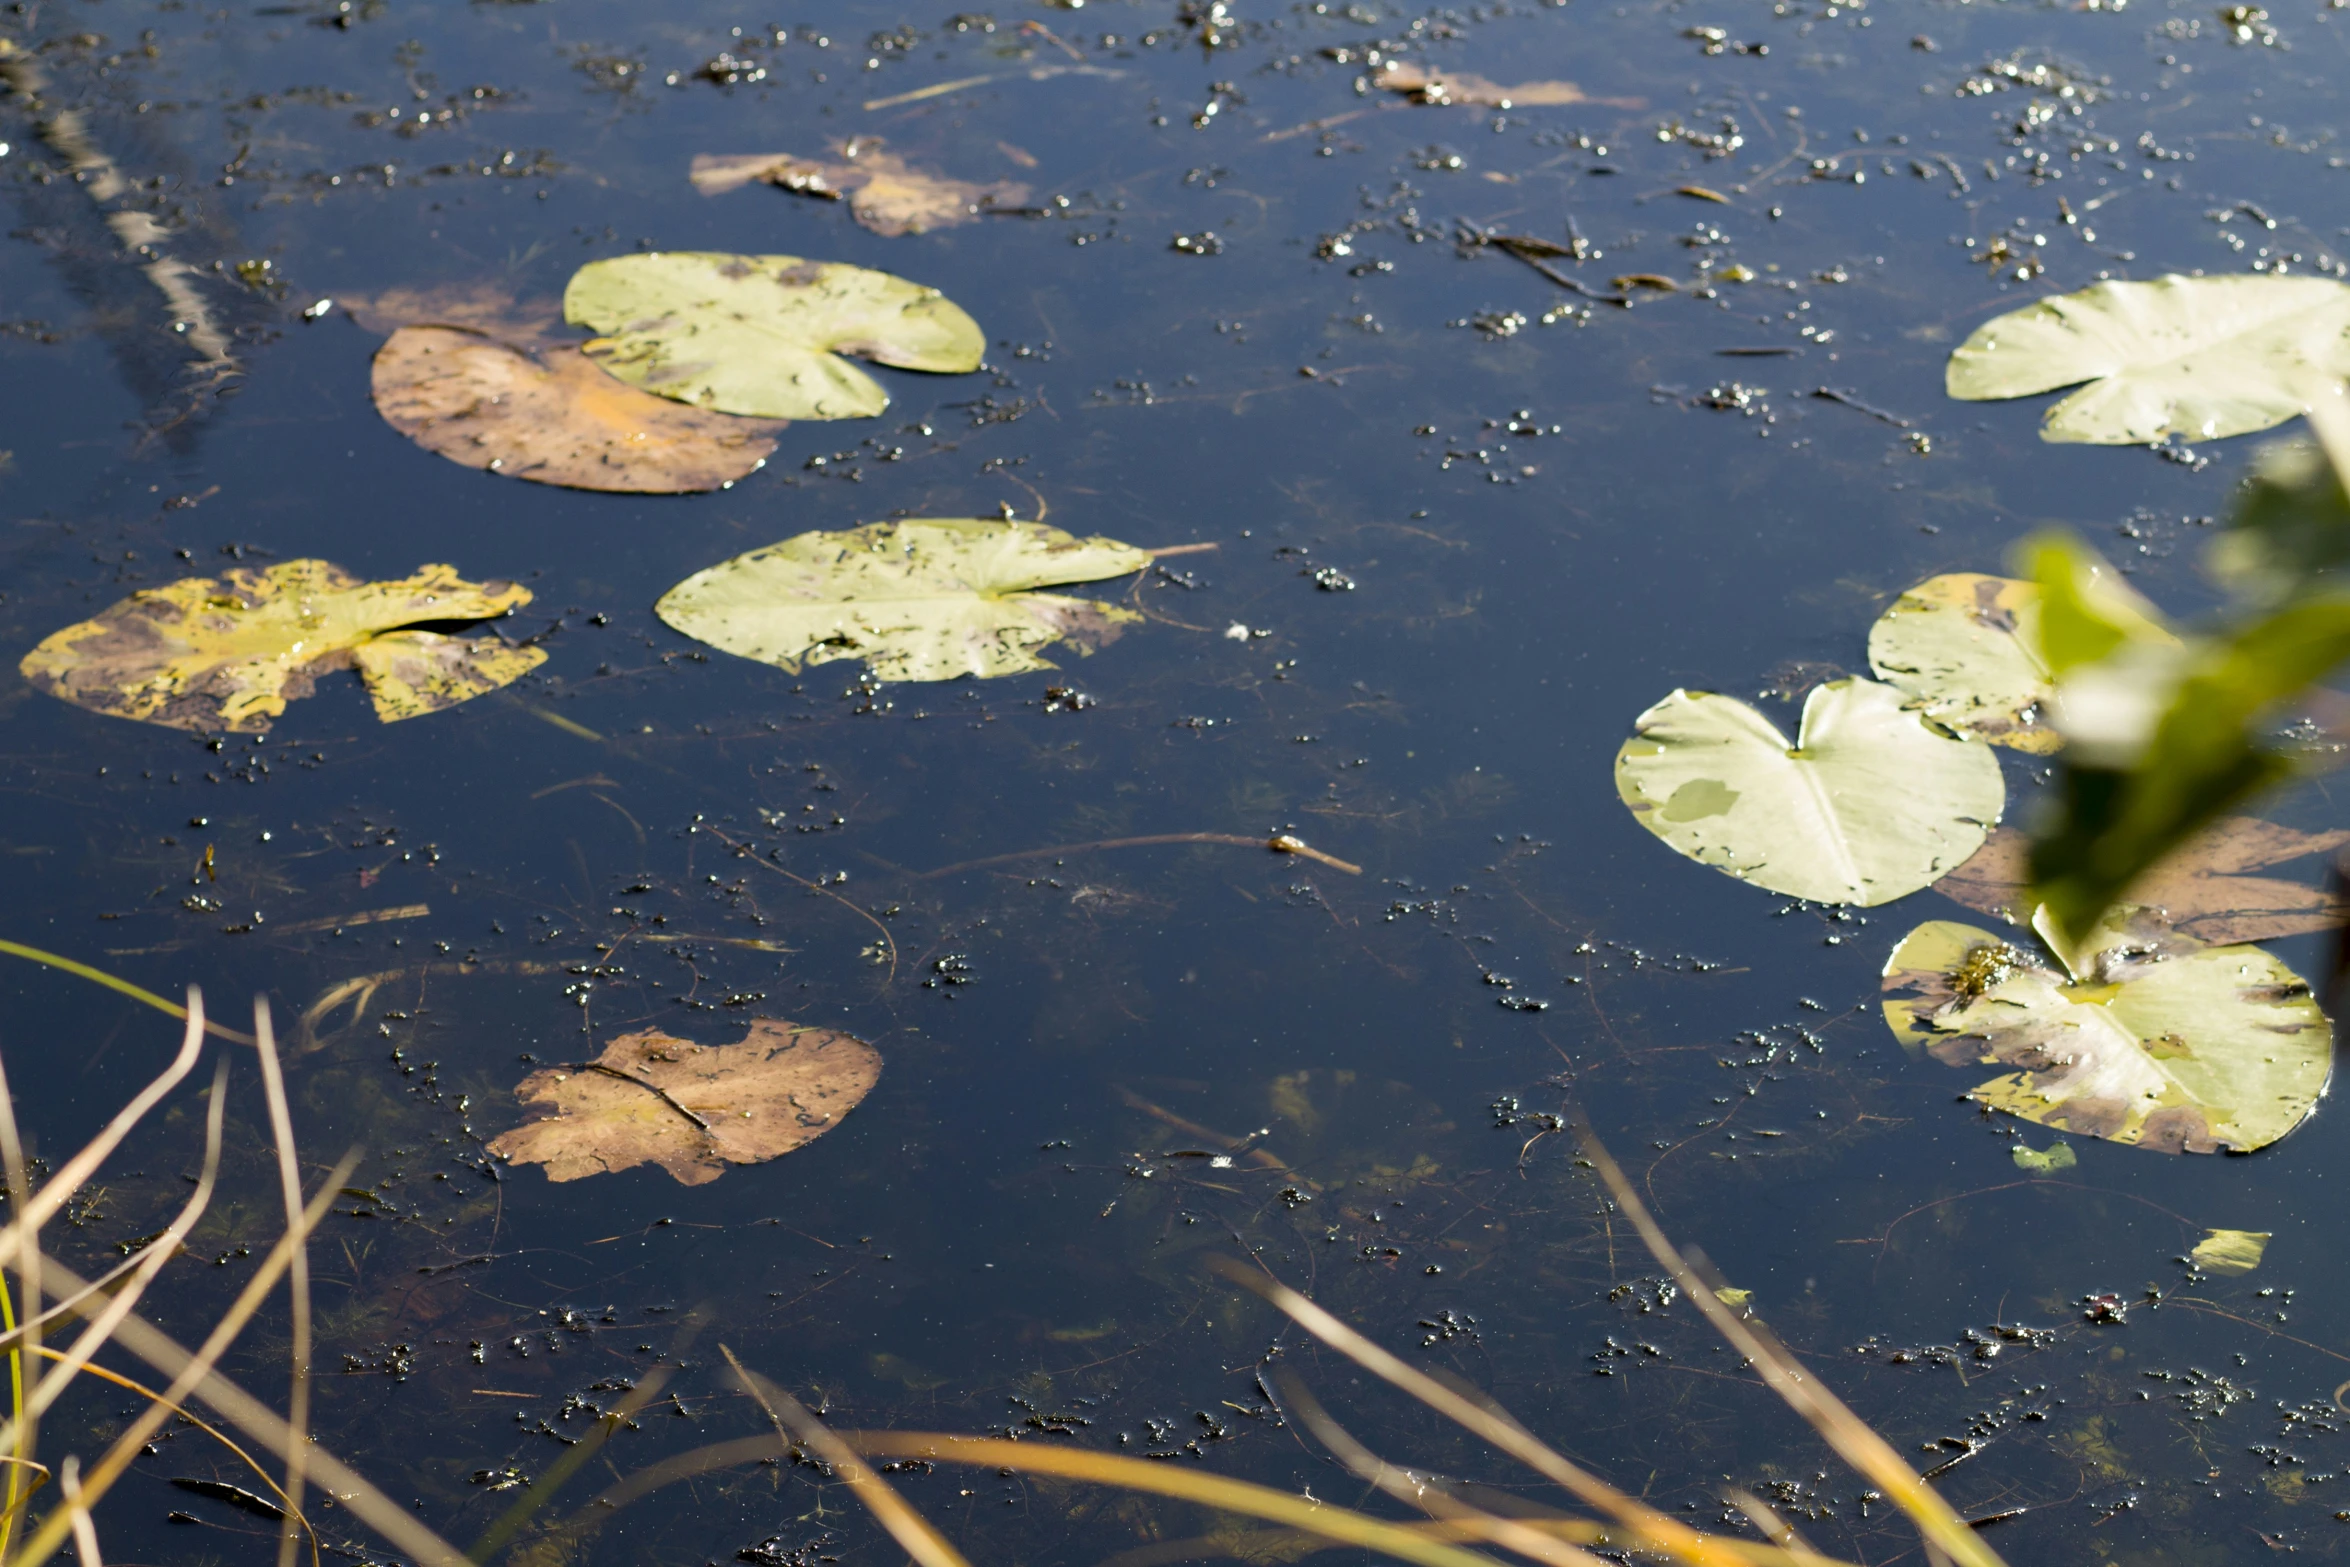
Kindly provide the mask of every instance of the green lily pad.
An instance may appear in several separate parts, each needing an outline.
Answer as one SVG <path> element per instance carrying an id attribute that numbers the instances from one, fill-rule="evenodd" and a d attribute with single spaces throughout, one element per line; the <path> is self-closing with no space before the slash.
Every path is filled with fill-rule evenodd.
<path id="1" fill-rule="evenodd" d="M 1946 370 L 1947 395 L 1964 400 L 2004 400 L 2089 383 L 2048 411 L 2040 433 L 2050 442 L 2129 444 L 2158 442 L 2170 437 L 2209 439 L 2269 429 L 2301 414 L 2314 396 L 2333 391 L 2350 371 L 2350 286 L 2323 278 L 2247 275 L 2194 278 L 2171 275 L 2151 282 L 2107 281 L 1997 317 L 1981 326 L 1952 355 Z"/>
<path id="2" fill-rule="evenodd" d="M 1615 762 L 1618 793 L 1642 824 L 1684 855 L 1770 890 L 1820 902 L 1877 905 L 1921 889 L 1961 864 L 1980 847 L 2004 806 L 2004 786 L 1996 757 L 1988 748 L 1955 738 L 1904 707 L 1904 693 L 1892 686 L 1850 677 L 1817 687 L 1805 701 L 1799 742 L 1794 748 L 1768 719 L 1744 702 L 1714 693 L 1677 691 L 1642 714 Z"/>
<path id="3" fill-rule="evenodd" d="M 564 296 L 565 318 L 602 334 L 582 348 L 615 377 L 643 390 L 714 412 L 769 418 L 834 419 L 879 415 L 889 404 L 884 388 L 842 355 L 906 369 L 955 374 L 978 369 L 985 344 L 979 325 L 938 291 L 880 271 L 789 256 L 694 252 L 653 252 L 594 261 L 573 274 Z"/>
<path id="4" fill-rule="evenodd" d="M 2208 1230 L 2192 1251 L 2189 1258 L 2196 1267 L 2208 1273 L 2235 1275 L 2251 1272 L 2260 1265 L 2272 1233 L 2221 1229 Z"/>
<path id="5" fill-rule="evenodd" d="M 698 572 L 662 596 L 655 609 L 671 627 L 716 647 L 790 670 L 846 658 L 863 659 L 878 678 L 908 681 L 1000 676 L 1055 667 L 1039 651 L 1059 641 L 1087 654 L 1143 617 L 1119 606 L 1031 590 L 1123 576 L 1150 564 L 1150 552 L 1108 538 L 1080 538 L 1036 522 L 925 518 L 872 524 L 848 531 L 806 533 Z"/>
<path id="6" fill-rule="evenodd" d="M 2172 933 L 2152 948 L 2127 940 L 2126 913 L 2112 918 L 2075 957 L 2084 971 L 2071 977 L 2038 952 L 1976 927 L 1941 920 L 1918 926 L 1903 939 L 1884 967 L 1884 1016 L 1898 1039 L 1951 1065 L 1990 1065 L 2010 1069 L 1968 1092 L 1976 1102 L 2051 1128 L 2169 1153 L 2250 1152 L 2284 1137 L 2312 1111 L 2325 1090 L 2331 1059 L 2330 1029 L 2304 981 L 2270 953 L 2249 945 L 2200 947 Z"/>
<path id="7" fill-rule="evenodd" d="M 2032 1173 L 2045 1174 L 2075 1167 L 2078 1163 L 2077 1155 L 2070 1144 L 2058 1141 L 2045 1151 L 2035 1150 L 2020 1142 L 2011 1148 L 2012 1162 L 2019 1168 Z"/>

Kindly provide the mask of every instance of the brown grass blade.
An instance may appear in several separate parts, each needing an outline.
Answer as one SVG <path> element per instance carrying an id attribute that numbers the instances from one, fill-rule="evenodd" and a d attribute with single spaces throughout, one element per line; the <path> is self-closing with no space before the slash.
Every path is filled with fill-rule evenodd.
<path id="1" fill-rule="evenodd" d="M 745 1368 L 723 1344 L 720 1349 L 737 1376 L 777 1426 L 779 1436 L 785 1432 L 839 1473 L 874 1517 L 920 1567 L 969 1567 L 963 1556 L 846 1444 L 787 1392 Z"/>
<path id="2" fill-rule="evenodd" d="M 80 1188 L 146 1114 L 186 1077 L 198 1058 L 205 1032 L 201 992 L 191 986 L 181 1049 L 170 1065 L 123 1108 L 96 1137 L 70 1158 L 28 1203 L 14 1211 L 10 1225 L 0 1232 L 0 1265 L 12 1265 L 26 1233 L 37 1230 Z"/>
<path id="3" fill-rule="evenodd" d="M 1630 1218 L 1648 1249 L 1729 1345 L 1751 1362 L 1765 1383 L 1820 1434 L 1846 1463 L 1877 1486 L 1904 1511 L 1919 1530 L 1930 1553 L 1939 1550 L 1961 1567 L 2004 1567 L 2002 1560 L 1880 1436 L 1831 1393 L 1762 1324 L 1743 1319 L 1718 1297 L 1714 1288 L 1670 1242 L 1587 1124 L 1579 1128 L 1583 1149 L 1622 1211 Z"/>
<path id="4" fill-rule="evenodd" d="M 1211 1259 L 1210 1265 L 1227 1278 L 1260 1295 L 1325 1344 L 1565 1488 L 1589 1506 L 1608 1515 L 1646 1546 L 1698 1567 L 1724 1567 L 1739 1559 L 1722 1541 L 1709 1537 L 1615 1489 L 1548 1447 L 1511 1417 L 1464 1395 L 1395 1357 L 1313 1302 L 1268 1277 L 1228 1259 Z"/>
<path id="5" fill-rule="evenodd" d="M 277 1567 L 295 1567 L 300 1535 L 296 1521 L 304 1495 L 304 1460 L 309 1445 L 310 1365 L 312 1345 L 311 1296 L 299 1166 L 289 1107 L 267 999 L 257 995 L 254 1002 L 254 1034 L 269 1113 L 289 1236 L 294 1242 L 288 1269 L 291 1324 L 291 1376 L 287 1418 L 292 1433 L 283 1492 L 288 1500 L 280 1536 Z"/>
<path id="6" fill-rule="evenodd" d="M 79 1467 L 77 1458 L 68 1455 L 63 1461 L 60 1471 L 61 1488 L 69 1514 L 78 1567 L 104 1567 L 93 1523 L 84 1501 L 79 1479 Z"/>
<path id="7" fill-rule="evenodd" d="M 26 1401 L 29 1418 L 36 1419 L 50 1408 L 108 1339 L 161 1269 L 168 1263 L 209 1204 L 216 1184 L 221 1147 L 229 1063 L 220 1061 L 207 1106 L 205 1154 L 194 1193 L 157 1242 L 143 1252 L 140 1266 L 130 1281 L 94 1316 L 68 1352 L 54 1357 L 59 1364 L 36 1381 Z M 14 1436 L 13 1427 L 0 1432 L 0 1446 L 10 1445 Z M 34 1354 L 45 1353 L 40 1345 L 29 1345 Z"/>
<path id="8" fill-rule="evenodd" d="M 4 1066 L 0 1062 L 0 1172 L 4 1172 L 11 1213 L 16 1219 L 9 1232 L 27 1239 L 33 1248 L 29 1266 L 19 1270 L 27 1357 L 33 1373 L 30 1388 L 18 1380 L 7 1454 L 11 1459 L 8 1512 L 0 1518 L 0 1560 L 6 1559 L 22 1516 L 20 1508 L 29 1503 L 31 1492 L 18 1496 L 16 1485 L 22 1467 L 32 1466 L 38 1420 L 29 1398 L 38 1392 L 40 1368 L 29 1356 L 39 1353 L 42 1287 L 38 1241 L 41 1217 L 31 1202 L 20 1136 Z"/>
<path id="9" fill-rule="evenodd" d="M 140 1450 L 169 1417 L 167 1405 L 179 1403 L 211 1374 L 213 1366 L 256 1312 L 287 1268 L 303 1237 L 321 1220 L 357 1162 L 357 1154 L 346 1154 L 300 1219 L 298 1227 L 280 1240 L 199 1349 L 179 1367 L 161 1399 L 140 1413 L 93 1467 L 84 1483 L 91 1503 L 101 1499 L 135 1459 Z M 37 1567 L 58 1549 L 70 1528 L 70 1518 L 61 1512 L 45 1520 L 8 1567 Z M 137 1317 L 125 1314 L 118 1323 L 116 1338 L 132 1348 L 133 1330 L 143 1325 Z"/>
<path id="10" fill-rule="evenodd" d="M 1470 1536 L 1554 1567 L 1601 1567 L 1600 1559 L 1566 1541 L 1513 1520 L 1492 1515 L 1456 1499 L 1430 1475 L 1394 1467 L 1362 1445 L 1326 1411 L 1311 1391 L 1296 1376 L 1281 1377 L 1281 1393 L 1294 1414 L 1351 1472 L 1393 1498 L 1421 1509 L 1437 1520 L 1455 1524 Z"/>

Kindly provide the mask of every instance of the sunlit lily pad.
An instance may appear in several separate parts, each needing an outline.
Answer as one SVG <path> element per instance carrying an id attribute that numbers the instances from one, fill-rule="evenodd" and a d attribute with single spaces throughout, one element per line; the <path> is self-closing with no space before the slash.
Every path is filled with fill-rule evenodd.
<path id="1" fill-rule="evenodd" d="M 710 411 L 769 418 L 832 419 L 877 415 L 889 405 L 881 384 L 841 356 L 851 355 L 894 367 L 943 373 L 969 372 L 979 366 L 985 340 L 976 322 L 938 291 L 879 271 L 788 256 L 692 252 L 655 252 L 594 261 L 574 274 L 563 297 L 566 319 L 602 334 L 583 348 L 613 376 L 649 392 Z"/>
<path id="2" fill-rule="evenodd" d="M 1898 1038 L 1950 1065 L 1988 1065 L 2008 1070 L 1968 1092 L 1983 1105 L 2056 1129 L 2170 1153 L 2248 1152 L 2283 1138 L 2311 1112 L 2325 1089 L 2331 1058 L 2330 1028 L 2304 982 L 2275 957 L 2254 946 L 2201 947 L 2172 936 L 2149 948 L 2135 945 L 2113 924 L 2074 979 L 2032 945 L 1959 923 L 1936 921 L 1913 929 L 1884 967 L 1885 1017 Z"/>
<path id="3" fill-rule="evenodd" d="M 2038 648 L 2039 591 L 2034 583 L 1995 576 L 1959 572 L 1935 577 L 1905 591 L 1871 628 L 1868 645 L 1871 668 L 1879 678 L 1905 691 L 1915 709 L 1947 726 L 2014 749 L 2045 755 L 2059 748 L 2062 739 L 2041 720 L 2051 689 L 2048 670 Z"/>
<path id="4" fill-rule="evenodd" d="M 1119 606 L 1031 590 L 1106 579 L 1140 571 L 1152 558 L 1142 549 L 1101 537 L 1083 539 L 1034 522 L 948 518 L 876 523 L 852 530 L 803 534 L 695 573 L 664 596 L 655 608 L 668 625 L 714 646 L 791 670 L 844 658 L 862 659 L 882 679 L 916 681 L 999 676 L 1055 667 L 1040 652 L 1057 641 L 1088 653 L 1142 617 Z"/>
<path id="5" fill-rule="evenodd" d="M 760 1018 L 738 1044 L 706 1047 L 652 1029 L 615 1038 L 595 1061 L 535 1071 L 518 1086 L 517 1097 L 538 1116 L 488 1143 L 490 1153 L 508 1162 L 544 1165 L 548 1179 L 559 1183 L 655 1163 L 685 1185 L 706 1184 L 730 1166 L 764 1163 L 803 1146 L 832 1128 L 872 1090 L 881 1072 L 881 1057 L 871 1046 L 845 1033 Z"/>
<path id="6" fill-rule="evenodd" d="M 2128 444 L 2222 437 L 2267 429 L 2300 415 L 2314 396 L 2333 393 L 2350 370 L 2350 286 L 2324 278 L 2274 275 L 2172 276 L 2146 282 L 2106 281 L 2005 314 L 1982 325 L 1953 353 L 1945 373 L 1948 395 L 1965 400 L 2009 399 L 2089 383 L 2053 407 L 2043 419 L 2042 437 L 2053 442 Z"/>
<path id="7" fill-rule="evenodd" d="M 1784 894 L 1824 902 L 1877 905 L 1926 887 L 1973 855 L 2004 808 L 2004 785 L 1994 752 L 1938 730 L 1904 706 L 1903 693 L 1889 685 L 1851 677 L 1814 688 L 1805 702 L 1799 743 L 1793 748 L 1770 720 L 1742 701 L 1713 693 L 1677 691 L 1642 715 L 1615 763 L 1619 794 L 1641 823 L 1681 853 L 1739 878 Z"/>
<path id="8" fill-rule="evenodd" d="M 385 723 L 440 710 L 506 684 L 545 661 L 540 649 L 411 628 L 500 617 L 531 600 L 530 591 L 509 581 L 467 582 L 448 565 L 427 565 L 408 578 L 370 583 L 322 559 L 299 559 L 261 568 L 236 568 L 217 578 L 193 578 L 133 594 L 90 619 L 53 633 L 22 659 L 19 670 L 38 689 L 98 712 L 201 731 L 263 732 L 291 700 L 309 695 L 319 675 L 354 667 Z"/>

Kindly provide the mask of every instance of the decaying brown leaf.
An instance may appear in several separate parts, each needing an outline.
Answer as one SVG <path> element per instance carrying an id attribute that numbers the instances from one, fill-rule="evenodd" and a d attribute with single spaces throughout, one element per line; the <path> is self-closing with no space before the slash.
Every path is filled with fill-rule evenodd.
<path id="1" fill-rule="evenodd" d="M 564 1182 L 653 1162 L 688 1186 L 716 1180 L 726 1166 L 762 1163 L 797 1149 L 830 1129 L 873 1088 L 881 1072 L 881 1057 L 869 1044 L 837 1031 L 760 1018 L 739 1044 L 705 1047 L 651 1029 L 615 1038 L 596 1061 L 536 1071 L 519 1085 L 516 1096 L 539 1116 L 489 1142 L 489 1152 L 509 1162 L 543 1164 L 550 1181 Z"/>
<path id="2" fill-rule="evenodd" d="M 2350 831 L 2306 833 L 2252 817 L 2226 817 L 2175 854 L 2129 891 L 2130 901 L 2163 911 L 2172 928 L 2212 946 L 2254 942 L 2327 929 L 2350 916 L 2350 909 L 2317 885 L 2248 873 L 2350 844 Z M 2010 826 L 1996 830 L 1975 855 L 1935 886 L 1967 907 L 2019 924 L 2027 922 L 2029 836 Z"/>
<path id="3" fill-rule="evenodd" d="M 848 199 L 855 222 L 883 236 L 916 234 L 973 221 L 987 206 L 1014 207 L 1026 202 L 1030 188 L 1018 182 L 973 183 L 913 168 L 873 137 L 856 137 L 837 145 L 838 162 L 804 158 L 792 154 L 702 155 L 693 158 L 689 177 L 704 195 L 718 195 L 760 180 L 796 193 L 834 200 Z"/>
<path id="4" fill-rule="evenodd" d="M 334 296 L 335 304 L 365 330 L 386 336 L 407 325 L 468 326 L 514 343 L 535 345 L 553 341 L 562 321 L 561 301 L 554 298 L 517 299 L 510 290 L 494 282 L 478 280 L 419 286 L 398 286 L 373 295 L 342 292 Z"/>
<path id="5" fill-rule="evenodd" d="M 372 376 L 375 405 L 389 424 L 425 448 L 467 466 L 558 486 L 635 493 L 690 493 L 722 488 L 758 469 L 773 450 L 783 421 L 743 418 L 696 409 L 637 389 L 613 377 L 572 344 L 510 340 L 466 325 L 405 325 L 396 330 L 375 357 Z"/>
<path id="6" fill-rule="evenodd" d="M 1467 105 L 1513 108 L 1568 105 L 1590 103 L 1626 109 L 1644 108 L 1644 98 L 1597 98 L 1583 92 L 1575 83 L 1554 80 L 1529 82 L 1506 86 L 1467 72 L 1438 72 L 1425 66 L 1390 60 L 1373 73 L 1374 85 L 1406 95 L 1420 103 L 1434 105 Z"/>

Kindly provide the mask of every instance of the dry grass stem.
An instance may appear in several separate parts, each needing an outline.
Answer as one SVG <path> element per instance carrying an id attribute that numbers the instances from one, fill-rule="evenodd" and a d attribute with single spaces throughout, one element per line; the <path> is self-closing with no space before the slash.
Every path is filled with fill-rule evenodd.
<path id="1" fill-rule="evenodd" d="M 1431 1476 L 1394 1467 L 1366 1448 L 1332 1418 L 1306 1386 L 1295 1376 L 1284 1376 L 1280 1392 L 1302 1424 L 1354 1474 L 1393 1498 L 1422 1509 L 1435 1519 L 1454 1524 L 1470 1536 L 1554 1567 L 1601 1567 L 1600 1559 L 1568 1542 L 1515 1520 L 1499 1517 L 1462 1502 Z"/>
<path id="2" fill-rule="evenodd" d="M 267 998 L 257 996 L 254 1003 L 254 1031 L 290 1237 L 294 1243 L 288 1269 L 291 1310 L 291 1376 L 287 1418 L 293 1437 L 285 1458 L 287 1511 L 281 1530 L 277 1567 L 294 1567 L 299 1541 L 297 1522 L 304 1494 L 304 1458 L 309 1444 L 310 1364 L 312 1345 L 311 1298 L 305 1227 L 299 1223 L 303 1208 L 298 1157 Z"/>
<path id="3" fill-rule="evenodd" d="M 216 1184 L 222 1140 L 228 1065 L 224 1059 L 218 1065 L 207 1108 L 205 1153 L 195 1192 L 156 1243 L 145 1250 L 135 1275 L 90 1322 L 53 1369 L 37 1378 L 26 1401 L 25 1418 L 35 1421 L 49 1409 L 107 1341 L 158 1273 L 173 1257 L 209 1203 Z M 14 1435 L 13 1425 L 0 1435 L 0 1446 L 10 1445 Z M 32 1344 L 33 1353 L 46 1353 L 38 1344 Z"/>
<path id="4" fill-rule="evenodd" d="M 1608 1514 L 1644 1545 L 1697 1567 L 1723 1567 L 1740 1559 L 1723 1541 L 1703 1534 L 1615 1489 L 1551 1449 L 1510 1417 L 1464 1395 L 1394 1356 L 1295 1291 L 1224 1258 L 1211 1261 L 1221 1274 L 1260 1295 L 1325 1344 L 1565 1488 L 1593 1509 Z"/>
<path id="5" fill-rule="evenodd" d="M 320 1221 L 357 1164 L 356 1153 L 345 1155 L 301 1217 L 298 1226 L 278 1242 L 195 1355 L 184 1360 L 160 1400 L 143 1410 L 93 1467 L 84 1483 L 93 1503 L 104 1496 L 170 1415 L 168 1405 L 177 1405 L 212 1375 L 212 1368 L 274 1288 L 310 1229 Z M 37 1567 L 59 1548 L 71 1524 L 61 1513 L 45 1520 L 19 1553 L 9 1559 L 8 1567 Z M 124 1315 L 117 1326 L 117 1340 L 137 1353 L 132 1330 L 143 1325 L 136 1316 Z M 294 1446 L 289 1435 L 275 1445 L 281 1457 Z"/>
<path id="6" fill-rule="evenodd" d="M 186 1077 L 198 1058 L 205 1032 L 201 992 L 190 987 L 182 1047 L 170 1065 L 125 1106 L 91 1142 L 71 1157 L 31 1200 L 14 1208 L 11 1224 L 0 1234 L 0 1266 L 13 1265 L 27 1235 L 36 1232 L 88 1179 L 146 1114 Z M 12 1107 L 5 1118 L 13 1137 Z M 0 1074 L 0 1098 L 5 1098 L 5 1078 Z M 35 1313 L 27 1306 L 28 1320 Z"/>
<path id="7" fill-rule="evenodd" d="M 13 1381 L 14 1404 L 8 1453 L 16 1464 L 10 1468 L 9 1509 L 0 1519 L 0 1560 L 6 1559 L 30 1493 L 16 1494 L 19 1467 L 32 1464 L 37 1422 L 28 1397 L 38 1393 L 39 1367 L 28 1359 L 40 1349 L 41 1289 L 38 1243 L 41 1216 L 30 1199 L 22 1146 L 4 1066 L 0 1063 L 0 1171 L 4 1171 L 11 1214 L 15 1217 L 8 1234 L 29 1240 L 33 1248 L 29 1267 L 19 1270 L 26 1349 L 17 1365 L 32 1364 L 32 1387 L 20 1373 Z"/>
<path id="8" fill-rule="evenodd" d="M 258 1458 L 217 1427 L 183 1405 L 169 1405 L 160 1392 L 104 1366 L 94 1364 L 84 1368 L 85 1374 L 105 1381 L 150 1401 L 166 1403 L 170 1413 L 217 1442 L 247 1467 L 260 1485 L 278 1496 L 281 1505 L 287 1500 L 276 1479 Z M 62 1358 L 60 1352 L 45 1347 L 40 1353 L 51 1358 Z M 314 1529 L 312 1535 L 312 1556 L 315 1564 L 319 1553 Z M 36 1464 L 31 1467 L 46 1477 L 47 1467 Z M 302 1521 L 306 1529 L 311 1528 L 306 1518 Z"/>
<path id="9" fill-rule="evenodd" d="M 724 1345 L 721 1350 L 741 1381 L 781 1431 L 788 1429 L 790 1436 L 832 1468 L 851 1486 L 858 1498 L 919 1567 L 969 1567 L 963 1556 L 846 1444 L 787 1392 L 746 1369 Z"/>
<path id="10" fill-rule="evenodd" d="M 1722 1337 L 1752 1364 L 1767 1386 L 1808 1422 L 1848 1465 L 1875 1484 L 1907 1514 L 1920 1532 L 1930 1555 L 1938 1551 L 1962 1567 L 2005 1567 L 2000 1558 L 1885 1441 L 1812 1376 L 1759 1322 L 1743 1318 L 1720 1299 L 1713 1284 L 1668 1240 L 1613 1160 L 1586 1126 L 1579 1129 L 1585 1153 L 1649 1250 Z"/>
<path id="11" fill-rule="evenodd" d="M 62 1491 L 69 1514 L 78 1567 L 103 1567 L 94 1525 L 84 1501 L 79 1479 L 78 1459 L 68 1455 L 59 1472 Z"/>
<path id="12" fill-rule="evenodd" d="M 483 1533 L 466 1555 L 474 1562 L 487 1562 L 505 1548 L 581 1466 L 600 1449 L 604 1442 L 665 1387 L 674 1369 L 670 1366 L 656 1366 L 643 1375 L 613 1408 L 603 1414 L 591 1434 L 573 1444 Z M 699 1316 L 687 1317 L 672 1353 L 690 1340 L 699 1323 Z"/>

